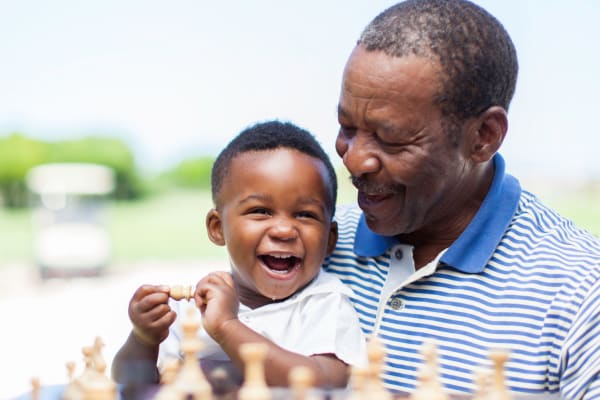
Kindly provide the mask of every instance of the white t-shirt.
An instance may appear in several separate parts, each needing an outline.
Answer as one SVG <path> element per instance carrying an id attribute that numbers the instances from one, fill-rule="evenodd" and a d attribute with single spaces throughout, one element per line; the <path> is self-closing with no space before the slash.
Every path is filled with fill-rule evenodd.
<path id="1" fill-rule="evenodd" d="M 336 277 L 322 270 L 315 280 L 300 292 L 281 302 L 269 304 L 255 309 L 251 309 L 240 303 L 238 317 L 240 321 L 258 333 L 285 349 L 306 356 L 321 354 L 335 354 L 339 359 L 352 366 L 364 367 L 368 365 L 366 346 L 366 339 L 360 327 L 357 314 L 349 300 L 352 291 Z M 180 349 L 180 342 L 182 338 L 181 318 L 185 318 L 185 308 L 189 306 L 186 302 L 171 301 L 170 305 L 177 313 L 178 317 L 171 326 L 169 336 L 160 346 L 159 363 L 170 358 L 183 358 Z M 198 338 L 203 342 L 203 349 L 199 352 L 198 359 L 225 361 L 230 359 L 202 328 L 198 332 Z M 195 306 L 198 319 L 200 312 Z"/>

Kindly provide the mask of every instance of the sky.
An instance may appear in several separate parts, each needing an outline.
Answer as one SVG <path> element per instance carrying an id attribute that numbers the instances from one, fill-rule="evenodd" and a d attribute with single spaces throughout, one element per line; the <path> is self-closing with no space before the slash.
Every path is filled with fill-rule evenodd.
<path id="1" fill-rule="evenodd" d="M 338 165 L 333 143 L 338 129 L 336 109 L 344 64 L 364 26 L 376 15 L 396 1 L 374 0 L 311 0 L 295 1 L 265 0 L 216 2 L 199 0 L 104 0 L 100 1 L 58 0 L 0 0 L 0 137 L 16 131 L 41 140 L 55 140 L 100 134 L 121 138 L 133 148 L 140 169 L 153 172 L 172 167 L 185 158 L 213 155 L 247 125 L 273 118 L 291 121 L 313 132 Z M 593 0 L 476 0 L 502 22 L 515 43 L 519 57 L 520 73 L 515 96 L 509 112 L 509 131 L 502 150 L 510 173 L 549 178 L 600 179 L 600 133 L 595 115 L 600 111 L 600 23 L 600 2 Z"/>

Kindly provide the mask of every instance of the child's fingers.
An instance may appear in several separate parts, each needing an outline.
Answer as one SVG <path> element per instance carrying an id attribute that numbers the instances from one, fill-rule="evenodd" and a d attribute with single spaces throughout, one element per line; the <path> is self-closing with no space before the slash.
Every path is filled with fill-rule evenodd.
<path id="1" fill-rule="evenodd" d="M 233 289 L 234 285 L 233 279 L 230 273 L 225 271 L 216 271 L 211 274 L 213 274 L 218 277 L 225 283 Z"/>

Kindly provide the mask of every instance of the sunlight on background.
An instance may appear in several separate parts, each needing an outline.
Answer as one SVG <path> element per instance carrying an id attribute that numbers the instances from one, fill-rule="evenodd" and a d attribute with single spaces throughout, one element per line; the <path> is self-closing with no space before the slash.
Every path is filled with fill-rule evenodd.
<path id="1" fill-rule="evenodd" d="M 25 0 L 0 3 L 0 55 L 0 180 L 4 207 L 0 207 L 0 310 L 6 322 L 0 346 L 6 368 L 0 387 L 0 399 L 29 391 L 29 378 L 39 376 L 44 384 L 66 382 L 66 361 L 82 362 L 80 350 L 100 334 L 106 344 L 105 356 L 109 361 L 128 333 L 127 305 L 132 292 L 142 283 L 193 284 L 209 270 L 228 268 L 224 250 L 211 244 L 205 235 L 204 216 L 212 205 L 206 179 L 212 158 L 232 137 L 249 124 L 272 118 L 290 120 L 314 132 L 340 169 L 340 202 L 353 201 L 353 195 L 333 146 L 337 130 L 336 107 L 343 66 L 361 30 L 376 14 L 396 1 L 373 0 L 284 2 L 273 0 L 219 2 L 138 0 L 126 1 Z M 497 17 L 511 34 L 519 54 L 520 72 L 515 98 L 509 111 L 510 129 L 502 151 L 509 171 L 541 196 L 598 235 L 600 231 L 600 162 L 596 154 L 600 140 L 594 117 L 600 107 L 600 52 L 595 40 L 600 37 L 600 5 L 597 1 L 476 0 Z M 10 179 L 41 160 L 90 162 L 110 165 L 115 182 L 94 195 L 65 190 L 39 190 L 32 176 L 29 187 Z M 89 278 L 45 279 L 40 243 L 72 235 L 60 245 L 50 245 L 51 259 L 100 252 L 102 272 Z M 90 246 L 85 238 L 100 237 Z M 84 186 L 94 178 L 84 178 Z"/>

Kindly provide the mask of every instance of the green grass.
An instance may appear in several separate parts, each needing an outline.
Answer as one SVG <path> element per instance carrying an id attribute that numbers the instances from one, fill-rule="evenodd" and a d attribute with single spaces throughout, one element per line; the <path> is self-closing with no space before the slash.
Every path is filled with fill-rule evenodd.
<path id="1" fill-rule="evenodd" d="M 113 243 L 113 261 L 117 265 L 150 260 L 168 260 L 172 261 L 225 259 L 225 248 L 214 245 L 207 237 L 205 226 L 205 215 L 212 205 L 209 193 L 201 191 L 171 191 L 166 194 L 149 198 L 142 201 L 110 203 L 106 215 L 107 226 Z M 31 215 L 29 210 L 9 210 L 0 208 L 0 268 L 3 264 L 12 263 L 32 262 L 31 242 L 32 238 Z"/>
<path id="2" fill-rule="evenodd" d="M 30 211 L 26 209 L 8 209 L 0 207 L 0 269 L 6 262 L 16 262 L 27 261 L 31 259 L 31 249 L 32 233 L 30 215 Z"/>
<path id="3" fill-rule="evenodd" d="M 113 240 L 115 264 L 119 265 L 150 260 L 164 261 L 207 260 L 224 260 L 226 256 L 225 249 L 211 243 L 207 236 L 204 222 L 206 213 L 212 205 L 209 193 L 204 191 L 172 191 L 137 202 L 120 202 L 110 203 L 107 215 L 109 231 Z M 32 261 L 31 243 L 32 235 L 29 210 L 11 210 L 0 208 L 0 268 L 4 265 L 12 263 L 28 263 Z M 600 187 L 591 186 L 578 191 L 548 192 L 540 196 L 546 203 L 594 234 L 600 237 Z M 339 203 L 343 204 L 355 201 L 354 190 L 345 178 L 340 178 Z"/>
<path id="4" fill-rule="evenodd" d="M 226 256 L 224 247 L 214 245 L 208 238 L 205 226 L 205 215 L 212 205 L 209 193 L 204 191 L 174 191 L 164 195 L 137 202 L 121 202 L 113 204 L 109 211 L 110 231 L 114 244 L 114 259 L 119 262 L 133 262 L 145 259 L 154 259 L 159 260 L 222 259 Z"/>

